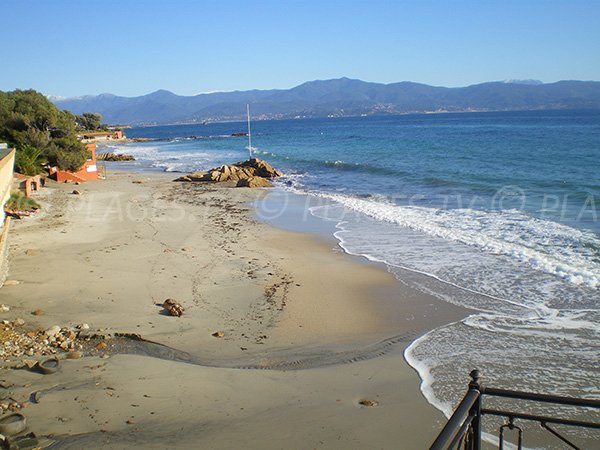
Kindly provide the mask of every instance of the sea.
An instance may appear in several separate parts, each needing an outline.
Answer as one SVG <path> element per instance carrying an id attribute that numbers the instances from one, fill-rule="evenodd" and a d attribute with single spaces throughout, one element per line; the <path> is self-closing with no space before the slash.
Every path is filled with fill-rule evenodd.
<path id="1" fill-rule="evenodd" d="M 430 403 L 448 415 L 464 393 L 470 369 L 479 368 L 487 383 L 499 387 L 600 399 L 600 111 L 531 111 L 523 112 L 450 113 L 371 117 L 252 121 L 252 155 L 264 159 L 286 174 L 275 182 L 279 193 L 306 197 L 306 217 L 331 223 L 331 231 L 345 252 L 385 264 L 398 280 L 449 303 L 467 307 L 472 312 L 463 320 L 436 328 L 417 339 L 404 352 L 405 359 L 420 374 L 422 392 Z M 247 129 L 243 122 L 129 128 L 126 136 L 158 139 L 115 146 L 113 151 L 135 155 L 136 161 L 118 167 L 139 171 L 190 172 L 248 159 L 248 138 L 231 136 Z"/>

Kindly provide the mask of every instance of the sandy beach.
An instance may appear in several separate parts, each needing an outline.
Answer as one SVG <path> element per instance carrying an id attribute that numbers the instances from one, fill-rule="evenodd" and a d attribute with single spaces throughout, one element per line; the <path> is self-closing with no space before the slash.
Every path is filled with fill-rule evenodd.
<path id="1" fill-rule="evenodd" d="M 410 342 L 431 328 L 463 318 L 468 312 L 402 285 L 382 267 L 345 254 L 331 241 L 307 234 L 280 230 L 253 219 L 251 204 L 266 191 L 220 185 L 172 182 L 173 175 L 111 172 L 107 180 L 77 186 L 51 183 L 39 199 L 44 208 L 40 215 L 13 223 L 10 238 L 9 279 L 20 282 L 0 288 L 0 302 L 11 308 L 2 314 L 3 319 L 23 318 L 25 330 L 44 330 L 55 325 L 72 327 L 86 323 L 106 346 L 102 351 L 88 352 L 80 359 L 62 359 L 58 373 L 46 375 L 14 367 L 18 361 L 5 361 L 1 376 L 12 398 L 24 403 L 29 432 L 52 438 L 54 448 L 232 449 L 237 448 L 285 449 L 428 448 L 445 418 L 428 404 L 419 390 L 419 377 L 404 360 L 403 351 Z M 160 304 L 169 297 L 181 303 L 186 310 L 181 318 L 168 316 Z M 146 342 L 114 337 L 121 333 L 140 335 Z M 379 403 L 372 408 L 358 404 L 364 398 Z M 44 312 L 40 315 L 30 315 L 36 308 Z M 37 403 L 30 400 L 37 391 Z"/>

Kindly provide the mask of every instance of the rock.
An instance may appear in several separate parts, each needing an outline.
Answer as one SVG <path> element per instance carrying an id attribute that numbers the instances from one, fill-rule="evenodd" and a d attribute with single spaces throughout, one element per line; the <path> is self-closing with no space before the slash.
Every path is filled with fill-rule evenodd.
<path id="1" fill-rule="evenodd" d="M 103 350 L 107 348 L 109 346 L 105 343 L 107 342 L 100 342 L 94 347 L 98 350 Z"/>
<path id="2" fill-rule="evenodd" d="M 256 176 L 254 177 L 244 178 L 239 180 L 236 185 L 236 187 L 262 188 L 268 187 L 272 187 L 272 183 L 266 179 L 261 177 Z"/>
<path id="3" fill-rule="evenodd" d="M 171 316 L 174 316 L 179 317 L 183 315 L 184 309 L 182 305 L 174 300 L 169 298 L 164 301 L 162 306 L 166 309 Z"/>
<path id="4" fill-rule="evenodd" d="M 17 327 L 23 326 L 25 323 L 25 322 L 22 318 L 18 318 L 14 320 L 13 325 Z"/>
<path id="5" fill-rule="evenodd" d="M 224 332 L 222 331 L 217 331 L 213 333 L 212 332 L 211 336 L 219 338 L 222 338 L 224 336 Z"/>
<path id="6" fill-rule="evenodd" d="M 78 351 L 71 351 L 66 354 L 66 359 L 79 359 L 83 356 L 82 352 Z"/>
<path id="7" fill-rule="evenodd" d="M 90 328 L 90 327 L 87 323 L 83 323 L 77 326 L 77 328 L 81 330 L 89 330 Z"/>
<path id="8" fill-rule="evenodd" d="M 0 306 L 0 312 L 6 312 L 10 311 L 10 307 L 6 305 L 2 304 Z"/>
<path id="9" fill-rule="evenodd" d="M 264 161 L 256 158 L 252 158 L 243 162 L 238 163 L 234 164 L 239 167 L 250 167 L 254 169 L 254 175 L 266 178 L 270 178 L 282 176 L 282 173 L 273 168 L 271 165 Z"/>
<path id="10" fill-rule="evenodd" d="M 40 316 L 44 314 L 44 311 L 40 309 L 37 309 L 31 312 L 31 314 L 35 316 Z"/>
<path id="11" fill-rule="evenodd" d="M 215 182 L 236 181 L 252 177 L 272 178 L 283 175 L 266 162 L 255 158 L 240 162 L 230 165 L 226 165 L 212 169 L 207 172 L 195 172 L 178 178 L 173 181 L 194 182 Z"/>
<path id="12" fill-rule="evenodd" d="M 81 195 L 81 192 L 77 190 L 73 190 L 72 193 L 74 195 Z"/>
<path id="13" fill-rule="evenodd" d="M 57 325 L 56 325 L 49 328 L 45 331 L 45 335 L 49 337 L 54 337 L 59 334 L 60 330 L 61 332 L 61 327 Z"/>
<path id="14" fill-rule="evenodd" d="M 371 407 L 375 407 L 379 405 L 379 402 L 375 401 L 376 400 L 363 399 L 358 402 L 358 403 L 363 406 Z"/>
<path id="15" fill-rule="evenodd" d="M 134 161 L 135 159 L 132 155 L 122 154 L 116 154 L 112 152 L 107 152 L 99 155 L 97 157 L 98 160 L 117 162 L 126 161 Z"/>
<path id="16" fill-rule="evenodd" d="M 21 283 L 17 280 L 6 280 L 3 285 L 6 286 L 12 286 L 20 284 Z"/>

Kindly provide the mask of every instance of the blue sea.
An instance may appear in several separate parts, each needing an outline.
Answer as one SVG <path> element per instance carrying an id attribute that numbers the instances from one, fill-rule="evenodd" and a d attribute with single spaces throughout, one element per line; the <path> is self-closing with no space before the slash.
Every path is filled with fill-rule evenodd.
<path id="1" fill-rule="evenodd" d="M 332 222 L 339 245 L 348 253 L 384 263 L 399 280 L 450 303 L 465 306 L 475 311 L 464 320 L 435 329 L 418 339 L 404 352 L 407 360 L 420 374 L 424 396 L 447 415 L 464 390 L 468 372 L 477 366 L 493 385 L 600 399 L 600 111 L 535 111 L 527 112 L 469 113 L 266 121 L 252 122 L 252 142 L 255 156 L 266 160 L 287 174 L 276 183 L 285 192 L 310 196 L 309 215 Z M 230 134 L 246 131 L 246 123 L 219 123 L 200 125 L 178 125 L 127 129 L 127 136 L 162 139 L 116 146 L 116 152 L 133 154 L 138 160 L 126 169 L 183 172 L 205 169 L 248 158 L 247 139 Z"/>

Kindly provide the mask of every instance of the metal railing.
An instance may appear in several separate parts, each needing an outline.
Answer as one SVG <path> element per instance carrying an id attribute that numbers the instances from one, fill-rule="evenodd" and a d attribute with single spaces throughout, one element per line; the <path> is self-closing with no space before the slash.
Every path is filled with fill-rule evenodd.
<path id="1" fill-rule="evenodd" d="M 430 448 L 430 450 L 443 450 L 452 449 L 481 450 L 482 420 L 483 415 L 502 417 L 506 419 L 505 423 L 499 427 L 498 438 L 498 449 L 503 450 L 505 442 L 505 430 L 517 430 L 517 448 L 522 450 L 523 440 L 523 428 L 515 424 L 516 420 L 537 422 L 544 429 L 559 439 L 570 448 L 579 449 L 573 442 L 550 426 L 556 424 L 593 429 L 600 429 L 600 423 L 576 420 L 512 411 L 483 408 L 483 396 L 490 396 L 570 406 L 596 408 L 600 409 L 600 401 L 596 400 L 575 398 L 516 391 L 486 387 L 482 386 L 479 382 L 479 371 L 473 370 L 470 374 L 471 380 L 468 386 L 468 391 Z"/>

